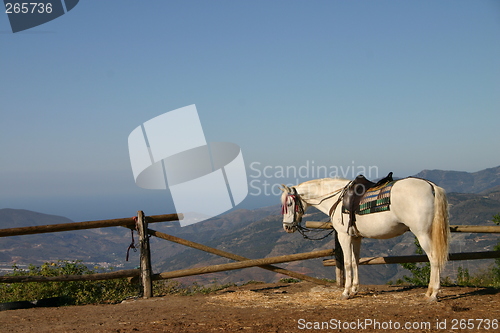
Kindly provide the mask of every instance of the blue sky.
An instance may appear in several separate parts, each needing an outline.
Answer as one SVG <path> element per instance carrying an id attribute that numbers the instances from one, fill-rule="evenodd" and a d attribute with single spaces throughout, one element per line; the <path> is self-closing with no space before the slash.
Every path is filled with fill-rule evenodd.
<path id="1" fill-rule="evenodd" d="M 496 1 L 149 1 L 106 0 L 102 1 L 82 1 L 71 11 L 55 20 L 23 32 L 12 34 L 6 13 L 0 14 L 0 208 L 19 208 L 66 216 L 76 221 L 130 216 L 140 209 L 150 215 L 174 212 L 168 192 L 140 189 L 134 184 L 126 140 L 132 130 L 149 119 L 178 108 L 196 103 L 207 141 L 233 142 L 241 147 L 250 180 L 258 187 L 263 185 L 264 176 L 257 177 L 267 165 L 268 173 L 278 172 L 280 167 L 322 166 L 339 169 L 376 167 L 379 178 L 393 170 L 398 177 L 413 175 L 424 169 L 440 169 L 472 172 L 499 165 L 500 81 L 500 4 Z M 259 195 L 254 191 L 240 206 L 253 207 L 278 203 L 278 197 Z M 295 180 L 292 174 L 285 179 L 268 178 L 270 184 Z"/>

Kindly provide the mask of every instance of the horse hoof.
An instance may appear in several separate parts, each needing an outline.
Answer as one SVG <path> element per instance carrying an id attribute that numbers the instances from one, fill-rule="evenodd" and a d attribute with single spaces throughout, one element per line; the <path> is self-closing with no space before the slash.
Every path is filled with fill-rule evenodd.
<path id="1" fill-rule="evenodd" d="M 429 296 L 431 297 L 426 297 L 426 301 L 429 303 L 433 303 L 437 302 L 437 297 L 435 296 Z"/>
<path id="2" fill-rule="evenodd" d="M 351 297 L 352 296 L 343 294 L 340 296 L 340 300 L 347 300 L 351 298 Z"/>

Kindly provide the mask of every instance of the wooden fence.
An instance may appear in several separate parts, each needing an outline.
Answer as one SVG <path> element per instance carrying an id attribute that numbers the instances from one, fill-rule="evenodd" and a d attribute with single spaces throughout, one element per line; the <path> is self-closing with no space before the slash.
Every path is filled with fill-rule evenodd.
<path id="1" fill-rule="evenodd" d="M 164 279 L 232 270 L 255 266 L 278 273 L 319 284 L 330 284 L 330 282 L 274 266 L 272 264 L 330 256 L 334 254 L 333 249 L 258 259 L 250 259 L 214 248 L 180 238 L 147 228 L 149 223 L 176 221 L 183 218 L 182 214 L 175 214 L 159 215 L 146 217 L 142 211 L 138 211 L 137 217 L 132 218 L 79 222 L 72 223 L 4 229 L 0 229 L 0 237 L 14 236 L 85 229 L 121 226 L 138 231 L 140 248 L 140 269 L 119 270 L 114 272 L 80 275 L 69 275 L 49 277 L 41 276 L 0 276 L 0 283 L 33 282 L 64 281 L 78 281 L 103 280 L 121 278 L 130 278 L 132 282 L 140 282 L 142 286 L 143 298 L 153 297 L 152 288 L 152 281 Z M 157 274 L 152 273 L 150 256 L 149 235 L 157 237 L 238 261 L 234 263 L 179 270 Z"/>
<path id="2" fill-rule="evenodd" d="M 335 259 L 324 260 L 324 266 L 337 266 L 337 284 L 341 284 L 343 275 L 342 269 L 339 263 L 342 262 L 342 251 L 336 251 L 331 249 L 288 255 L 258 259 L 251 259 L 153 230 L 148 228 L 148 223 L 152 223 L 182 220 L 182 214 L 175 214 L 159 215 L 146 217 L 142 211 L 138 211 L 137 217 L 132 218 L 92 221 L 18 228 L 0 229 L 0 237 L 78 230 L 119 226 L 137 230 L 139 234 L 140 254 L 140 269 L 133 269 L 102 273 L 83 275 L 68 275 L 51 277 L 37 276 L 0 276 L 0 283 L 33 282 L 103 280 L 121 278 L 130 278 L 132 282 L 140 282 L 142 286 L 143 298 L 153 297 L 152 286 L 152 281 L 238 269 L 250 267 L 258 267 L 299 279 L 325 285 L 331 284 L 330 282 L 274 266 L 272 264 L 330 256 L 335 255 Z M 237 261 L 232 263 L 185 269 L 157 274 L 152 273 L 151 265 L 149 239 L 150 235 Z M 388 264 L 408 262 L 424 262 L 429 260 L 424 256 L 377 257 L 361 258 L 359 264 Z M 450 260 L 462 260 L 496 258 L 500 258 L 500 251 L 450 254 Z M 477 232 L 500 233 L 500 226 L 460 226 L 454 225 L 449 227 L 452 232 Z M 307 228 L 328 229 L 332 228 L 330 223 L 309 221 L 305 223 Z M 340 249 L 337 239 L 335 248 Z"/>

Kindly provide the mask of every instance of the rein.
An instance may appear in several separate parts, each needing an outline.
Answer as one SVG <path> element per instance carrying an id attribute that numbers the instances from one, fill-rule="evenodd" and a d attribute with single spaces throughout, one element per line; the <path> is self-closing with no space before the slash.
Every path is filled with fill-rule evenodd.
<path id="1" fill-rule="evenodd" d="M 312 238 L 305 234 L 308 232 L 321 232 L 323 231 L 313 230 L 303 227 L 299 224 L 297 224 L 296 227 L 298 232 L 302 235 L 304 239 L 313 240 L 313 241 L 322 240 L 326 238 L 332 234 L 335 230 L 333 229 L 323 236 L 318 238 Z"/>
<path id="2" fill-rule="evenodd" d="M 126 256 L 126 261 L 130 260 L 129 259 L 129 253 L 131 248 L 134 252 L 137 252 L 137 247 L 135 243 L 134 236 L 134 229 L 137 230 L 138 230 L 137 222 L 137 216 L 134 216 L 133 219 L 135 223 L 135 227 L 133 230 L 132 228 L 130 229 L 131 233 L 131 239 L 132 239 L 131 243 L 127 249 Z"/>

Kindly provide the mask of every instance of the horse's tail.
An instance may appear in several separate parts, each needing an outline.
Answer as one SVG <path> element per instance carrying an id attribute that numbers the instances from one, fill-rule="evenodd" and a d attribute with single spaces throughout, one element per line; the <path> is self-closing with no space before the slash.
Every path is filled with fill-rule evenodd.
<path id="1" fill-rule="evenodd" d="M 435 195 L 434 204 L 434 215 L 432 225 L 432 246 L 433 256 L 437 259 L 439 270 L 443 268 L 448 259 L 449 243 L 450 234 L 448 212 L 448 204 L 446 194 L 444 189 L 432 183 Z"/>

